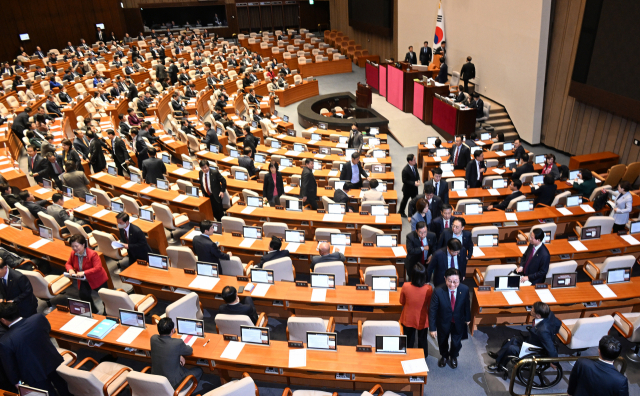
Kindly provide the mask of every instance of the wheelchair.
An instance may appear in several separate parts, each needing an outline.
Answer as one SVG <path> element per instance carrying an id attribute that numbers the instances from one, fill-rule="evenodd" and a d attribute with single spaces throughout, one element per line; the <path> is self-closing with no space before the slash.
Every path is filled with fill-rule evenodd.
<path id="1" fill-rule="evenodd" d="M 563 368 L 559 362 L 555 363 L 555 368 L 551 366 L 551 363 L 546 362 L 537 364 L 532 383 L 532 389 L 540 390 L 553 387 L 559 383 L 563 377 Z M 547 357 L 548 353 L 544 348 L 538 347 L 530 347 L 529 350 L 533 352 L 522 357 L 510 355 L 506 358 L 515 366 L 521 360 L 534 357 Z M 527 387 L 531 378 L 532 363 L 526 363 L 518 367 L 516 374 L 517 378 L 523 386 Z M 505 368 L 503 376 L 503 380 L 508 380 L 509 376 L 509 371 Z M 554 344 L 557 350 L 558 345 L 554 339 Z M 530 329 L 529 325 L 526 329 Z"/>

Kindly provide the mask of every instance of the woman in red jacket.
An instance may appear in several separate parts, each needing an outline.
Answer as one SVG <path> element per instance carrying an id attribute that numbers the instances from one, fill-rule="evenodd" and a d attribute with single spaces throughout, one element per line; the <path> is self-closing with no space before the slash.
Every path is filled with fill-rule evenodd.
<path id="1" fill-rule="evenodd" d="M 93 300 L 91 293 L 107 286 L 108 277 L 96 252 L 87 248 L 87 241 L 83 235 L 73 235 L 70 239 L 70 244 L 74 252 L 71 255 L 65 266 L 65 267 L 70 274 L 74 274 L 80 277 L 84 276 L 86 280 L 78 280 L 79 296 L 81 300 L 90 302 L 93 314 L 99 312 Z"/>
<path id="2" fill-rule="evenodd" d="M 407 337 L 407 347 L 413 347 L 415 338 L 417 332 L 418 342 L 418 347 L 423 349 L 426 361 L 428 354 L 428 326 L 429 320 L 428 316 L 433 289 L 430 284 L 426 284 L 426 270 L 424 266 L 417 262 L 414 267 L 411 282 L 404 282 L 400 296 L 400 302 L 403 307 L 401 315 L 400 322 L 403 326 L 403 332 Z"/>

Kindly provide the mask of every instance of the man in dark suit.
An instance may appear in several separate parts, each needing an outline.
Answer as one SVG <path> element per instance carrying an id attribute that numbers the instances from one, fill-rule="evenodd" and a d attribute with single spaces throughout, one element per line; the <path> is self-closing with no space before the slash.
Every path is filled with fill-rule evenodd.
<path id="1" fill-rule="evenodd" d="M 148 254 L 153 252 L 152 251 L 148 243 L 144 232 L 137 226 L 130 223 L 130 219 L 128 213 L 123 212 L 116 214 L 117 225 L 119 232 L 120 241 L 128 251 L 129 265 L 133 264 L 138 260 L 148 261 Z"/>
<path id="2" fill-rule="evenodd" d="M 74 138 L 73 145 L 74 149 L 84 158 L 82 159 L 88 159 L 89 153 L 89 141 L 84 135 L 83 130 L 79 129 L 74 132 L 76 137 Z"/>
<path id="3" fill-rule="evenodd" d="M 513 145 L 513 153 L 514 157 L 517 161 L 521 159 L 522 157 L 526 152 L 523 146 L 522 146 L 520 138 L 518 138 L 514 140 Z"/>
<path id="4" fill-rule="evenodd" d="M 361 132 L 359 131 L 356 122 L 352 126 L 350 133 L 349 138 L 347 142 L 348 148 L 356 149 L 356 153 L 361 153 L 364 142 L 364 138 Z"/>
<path id="5" fill-rule="evenodd" d="M 142 168 L 142 165 L 145 160 L 149 158 L 149 149 L 145 142 L 139 134 L 139 128 L 131 128 L 130 133 L 131 141 L 131 145 L 133 148 L 137 158 L 137 162 L 138 168 Z"/>
<path id="6" fill-rule="evenodd" d="M 207 150 L 209 150 L 212 144 L 218 146 L 219 152 L 222 152 L 222 146 L 218 138 L 216 129 L 213 129 L 210 122 L 205 122 L 204 124 L 205 132 L 205 136 L 200 143 L 205 144 Z"/>
<path id="7" fill-rule="evenodd" d="M 0 359 L 9 383 L 16 385 L 21 381 L 33 387 L 48 391 L 50 396 L 70 396 L 66 383 L 57 373 L 56 368 L 63 363 L 63 358 L 51 341 L 50 336 L 51 326 L 46 317 L 38 313 L 27 318 L 21 317 L 17 304 L 3 301 L 0 305 L 0 323 L 8 329 L 0 339 Z"/>
<path id="8" fill-rule="evenodd" d="M 428 42 L 426 40 L 423 47 L 420 50 L 419 56 L 421 65 L 423 65 L 428 66 L 431 61 L 432 57 L 432 49 L 428 46 Z"/>
<path id="9" fill-rule="evenodd" d="M 47 213 L 45 206 L 48 202 L 45 200 L 36 201 L 32 193 L 27 190 L 22 190 L 18 195 L 21 200 L 21 204 L 26 207 L 29 211 L 36 219 L 39 218 L 38 213 L 43 212 Z"/>
<path id="10" fill-rule="evenodd" d="M 628 378 L 616 370 L 614 362 L 620 354 L 621 350 L 621 343 L 615 337 L 608 335 L 604 335 L 599 342 L 599 353 L 600 359 L 594 360 L 583 358 L 577 360 L 570 374 L 569 383 L 567 393 L 572 396 L 592 396 L 596 395 L 601 396 L 629 396 Z"/>
<path id="11" fill-rule="evenodd" d="M 449 204 L 449 192 L 448 183 L 442 180 L 442 169 L 438 168 L 432 169 L 433 178 L 425 183 L 423 189 L 430 185 L 433 186 L 435 195 L 440 198 L 443 204 Z M 434 213 L 439 213 L 438 211 Z"/>
<path id="12" fill-rule="evenodd" d="M 251 133 L 250 126 L 251 125 L 247 124 L 243 128 L 243 144 L 245 148 L 251 148 L 251 153 L 250 155 L 252 159 L 257 151 L 257 147 L 260 143 L 260 139 L 255 136 Z"/>
<path id="13" fill-rule="evenodd" d="M 201 234 L 194 237 L 193 240 L 193 244 L 194 252 L 200 261 L 218 264 L 218 270 L 219 274 L 222 274 L 220 263 L 220 260 L 229 260 L 233 253 L 223 253 L 219 248 L 217 244 L 210 239 L 214 232 L 213 222 L 206 219 L 200 222 L 200 228 Z"/>
<path id="14" fill-rule="evenodd" d="M 259 173 L 260 169 L 255 167 L 254 162 L 251 156 L 252 151 L 250 147 L 244 147 L 243 151 L 243 155 L 238 159 L 238 165 L 246 169 L 249 173 L 249 177 L 253 177 Z"/>
<path id="15" fill-rule="evenodd" d="M 263 268 L 264 264 L 270 261 L 285 257 L 289 257 L 290 255 L 289 251 L 285 249 L 286 250 L 280 250 L 282 246 L 282 240 L 276 236 L 273 236 L 269 244 L 269 251 L 267 254 L 263 255 L 260 261 L 256 266 L 258 268 Z"/>
<path id="16" fill-rule="evenodd" d="M 534 206 L 541 204 L 551 206 L 555 197 L 558 186 L 555 184 L 554 177 L 550 174 L 546 174 L 543 180 L 543 184 L 539 186 L 533 184 L 531 188 L 531 192 L 535 197 L 534 202 Z"/>
<path id="17" fill-rule="evenodd" d="M 477 112 L 476 115 L 476 119 L 481 118 L 484 116 L 484 104 L 478 92 L 474 92 L 473 95 L 473 99 L 470 104 L 469 108 L 475 108 Z"/>
<path id="18" fill-rule="evenodd" d="M 512 193 L 499 203 L 495 205 L 489 205 L 486 210 L 498 209 L 503 210 L 507 209 L 512 200 L 518 198 L 524 194 L 520 191 L 522 184 L 522 181 L 513 179 L 510 183 L 508 187 Z"/>
<path id="19" fill-rule="evenodd" d="M 250 296 L 245 297 L 243 302 L 241 304 L 239 297 L 238 297 L 236 288 L 232 286 L 225 286 L 222 292 L 222 296 L 225 303 L 220 306 L 219 310 L 219 314 L 234 315 L 247 315 L 255 325 L 257 323 L 258 317 L 254 304 Z"/>
<path id="20" fill-rule="evenodd" d="M 529 235 L 529 245 L 527 249 L 524 253 L 520 261 L 520 265 L 516 270 L 517 273 L 521 274 L 521 282 L 529 281 L 532 284 L 544 283 L 549 269 L 550 259 L 550 253 L 543 243 L 544 237 L 544 231 L 540 229 L 533 229 Z"/>
<path id="21" fill-rule="evenodd" d="M 471 320 L 469 288 L 460 282 L 460 270 L 453 268 L 448 268 L 444 274 L 446 281 L 444 285 L 436 288 L 432 295 L 429 314 L 429 328 L 431 336 L 438 341 L 441 358 L 438 362 L 438 367 L 444 367 L 449 359 L 451 367 L 455 369 L 458 365 L 457 358 L 462 345 L 462 339 L 468 339 L 467 326 Z M 449 346 L 449 337 L 451 337 L 451 346 Z"/>
<path id="22" fill-rule="evenodd" d="M 187 376 L 193 375 L 196 381 L 199 381 L 203 372 L 200 367 L 195 367 L 188 370 L 185 366 L 185 356 L 189 356 L 193 354 L 193 348 L 187 345 L 184 341 L 179 338 L 173 338 L 172 335 L 176 332 L 172 318 L 167 317 L 161 319 L 157 326 L 158 334 L 152 336 L 150 340 L 150 353 L 152 361 L 151 370 L 151 374 L 164 376 L 175 390 Z"/>
<path id="23" fill-rule="evenodd" d="M 303 203 L 309 203 L 314 211 L 318 209 L 317 198 L 317 182 L 313 174 L 313 159 L 307 158 L 304 163 L 301 179 L 300 194 Z"/>
<path id="24" fill-rule="evenodd" d="M 457 238 L 452 238 L 447 241 L 446 247 L 439 249 L 434 252 L 427 269 L 427 278 L 436 286 L 442 285 L 445 281 L 444 275 L 447 269 L 452 268 L 457 268 L 461 274 L 465 274 L 467 261 L 465 252 L 461 242 Z"/>
<path id="25" fill-rule="evenodd" d="M 211 204 L 214 216 L 217 221 L 221 221 L 221 219 L 224 214 L 224 210 L 222 204 L 222 199 L 227 186 L 225 178 L 221 175 L 217 169 L 211 169 L 207 160 L 201 160 L 199 164 L 200 168 L 199 176 L 200 188 L 204 196 L 210 199 Z"/>
<path id="26" fill-rule="evenodd" d="M 53 181 L 59 189 L 62 189 L 63 185 L 62 181 L 60 180 L 60 176 L 64 173 L 65 169 L 64 170 L 63 158 L 61 155 L 57 155 L 53 152 L 47 152 L 45 161 L 47 165 L 47 169 L 46 174 L 42 175 Z"/>
<path id="27" fill-rule="evenodd" d="M 90 139 L 88 159 L 92 167 L 94 173 L 100 172 L 106 168 L 106 160 L 104 154 L 102 150 L 103 146 L 103 142 L 96 136 L 94 132 L 91 131 L 87 133 L 87 137 Z"/>
<path id="28" fill-rule="evenodd" d="M 368 180 L 370 180 L 369 176 L 364 169 L 360 160 L 360 152 L 355 152 L 351 154 L 351 159 L 350 163 L 344 164 L 340 173 L 340 180 L 350 181 L 353 189 L 361 189 L 363 184 L 361 176 Z"/>
<path id="29" fill-rule="evenodd" d="M 19 138 L 22 142 L 24 135 L 24 130 L 28 128 L 30 114 L 33 108 L 29 107 L 26 107 L 24 111 L 18 114 L 15 118 L 12 125 L 12 130 Z"/>
<path id="30" fill-rule="evenodd" d="M 534 166 L 529 161 L 530 157 L 528 153 L 524 153 L 521 157 L 517 167 L 515 169 L 511 177 L 512 180 L 519 180 L 523 174 L 528 173 L 534 172 Z"/>
<path id="31" fill-rule="evenodd" d="M 175 64 L 174 60 L 172 59 L 169 66 L 168 71 L 167 70 L 171 83 L 171 85 L 174 85 L 178 80 L 178 68 Z"/>
<path id="32" fill-rule="evenodd" d="M 406 238 L 407 257 L 406 258 L 406 266 L 409 278 L 411 278 L 413 274 L 414 264 L 419 263 L 426 268 L 432 257 L 431 257 L 436 248 L 436 238 L 433 232 L 428 231 L 426 222 L 421 221 L 416 224 L 416 230 L 409 233 Z"/>
<path id="33" fill-rule="evenodd" d="M 464 82 L 464 92 L 468 92 L 468 84 L 469 80 L 475 78 L 475 67 L 473 63 L 471 63 L 472 57 L 468 55 L 467 59 L 467 63 L 466 63 L 462 66 L 460 74 L 460 80 L 461 78 Z"/>
<path id="34" fill-rule="evenodd" d="M 558 357 L 558 353 L 554 343 L 554 339 L 561 326 L 561 322 L 551 311 L 549 306 L 545 303 L 539 301 L 534 303 L 531 311 L 531 315 L 534 319 L 534 323 L 529 332 L 529 336 L 525 338 L 520 336 L 516 336 L 504 343 L 499 352 L 489 352 L 489 356 L 495 359 L 497 363 L 489 365 L 489 370 L 498 371 L 506 371 L 507 356 L 518 356 L 524 341 L 528 343 L 545 350 L 549 357 Z M 587 393 L 591 395 L 594 393 Z"/>
<path id="35" fill-rule="evenodd" d="M 458 94 L 455 99 L 456 104 L 457 103 L 460 103 L 466 106 L 470 105 L 466 95 L 465 94 L 464 89 L 462 85 L 459 85 L 458 88 Z"/>
<path id="36" fill-rule="evenodd" d="M 473 246 L 472 235 L 470 231 L 464 230 L 466 223 L 465 219 L 462 217 L 453 217 L 451 220 L 451 228 L 443 230 L 438 241 L 438 248 L 440 249 L 446 247 L 449 240 L 452 238 L 458 239 L 462 244 L 467 255 L 467 261 L 470 260 L 473 254 Z M 464 272 L 462 275 L 462 280 L 466 279 Z"/>
<path id="37" fill-rule="evenodd" d="M 470 155 L 470 151 L 463 143 L 462 136 L 455 136 L 455 143 L 452 147 L 450 151 L 450 160 L 454 165 L 454 169 L 466 169 L 466 167 L 471 160 Z"/>
<path id="38" fill-rule="evenodd" d="M 406 62 L 412 65 L 415 64 L 417 64 L 417 58 L 415 53 L 413 50 L 413 46 L 409 46 L 408 51 L 405 56 L 404 62 Z"/>
<path id="39" fill-rule="evenodd" d="M 474 159 L 467 164 L 466 169 L 466 174 L 467 188 L 478 188 L 482 186 L 482 179 L 486 170 L 486 164 L 484 161 L 483 152 L 480 150 L 476 150 L 474 153 Z"/>
<path id="40" fill-rule="evenodd" d="M 435 196 L 434 192 L 434 188 L 428 185 L 424 187 L 424 194 L 420 194 L 415 197 L 409 202 L 407 211 L 409 219 L 413 216 L 416 210 L 417 202 L 421 199 L 426 199 L 429 210 L 433 216 L 441 212 L 443 203 L 439 197 Z M 427 225 L 430 226 L 430 223 Z"/>
<path id="41" fill-rule="evenodd" d="M 345 203 L 347 212 L 354 212 L 354 207 L 349 206 L 350 196 L 348 195 L 349 191 L 353 188 L 353 184 L 350 182 L 345 182 L 342 189 L 335 189 L 333 197 L 333 201 L 336 203 Z M 357 206 L 356 209 L 357 212 Z"/>
<path id="42" fill-rule="evenodd" d="M 345 262 L 345 257 L 342 253 L 337 251 L 331 254 L 331 245 L 327 242 L 321 242 L 318 246 L 318 251 L 320 255 L 318 257 L 317 255 L 312 257 L 311 265 L 311 269 L 313 272 L 315 265 L 320 263 L 327 262 L 332 262 L 336 261 Z"/>
<path id="43" fill-rule="evenodd" d="M 131 158 L 130 159 L 127 148 L 124 142 L 121 138 L 116 136 L 115 131 L 110 128 L 107 132 L 108 137 L 111 142 L 111 154 L 113 159 L 116 164 L 118 175 L 123 176 L 125 171 L 129 174 L 128 164 L 129 166 Z"/>
<path id="44" fill-rule="evenodd" d="M 445 57 L 442 57 L 441 60 L 440 70 L 435 80 L 437 82 L 443 84 L 447 83 L 448 79 L 448 66 L 447 66 Z"/>
<path id="45" fill-rule="evenodd" d="M 142 176 L 147 184 L 156 184 L 157 179 L 166 179 L 167 171 L 166 167 L 164 163 L 161 158 L 156 158 L 156 152 L 155 148 L 148 148 L 149 158 L 145 160 L 142 164 Z"/>
<path id="46" fill-rule="evenodd" d="M 40 156 L 33 145 L 28 145 L 27 148 L 28 159 L 27 157 L 28 165 L 28 170 L 30 174 L 38 184 L 41 184 L 44 177 L 47 176 L 48 170 L 48 166 L 47 161 Z"/>
<path id="47" fill-rule="evenodd" d="M 46 105 L 46 109 L 48 113 L 50 113 L 54 114 L 58 117 L 62 117 L 61 107 L 59 106 L 55 103 L 52 95 L 49 95 L 47 99 Z"/>
<path id="48" fill-rule="evenodd" d="M 11 268 L 2 260 L 0 260 L 0 289 L 1 301 L 10 302 L 17 304 L 20 316 L 24 318 L 36 314 L 38 305 L 36 297 L 34 296 L 31 284 L 27 277 L 18 271 Z"/>
<path id="49" fill-rule="evenodd" d="M 441 215 L 432 220 L 431 226 L 430 230 L 435 233 L 437 242 L 442 234 L 444 230 L 451 229 L 452 225 L 452 206 L 449 204 L 443 204 L 442 206 Z"/>
<path id="50" fill-rule="evenodd" d="M 420 177 L 417 168 L 417 157 L 413 154 L 407 154 L 407 164 L 402 171 L 402 175 L 403 189 L 402 187 L 403 197 L 398 212 L 403 217 L 408 217 L 405 213 L 405 209 L 409 200 L 418 195 L 418 186 L 420 183 Z"/>

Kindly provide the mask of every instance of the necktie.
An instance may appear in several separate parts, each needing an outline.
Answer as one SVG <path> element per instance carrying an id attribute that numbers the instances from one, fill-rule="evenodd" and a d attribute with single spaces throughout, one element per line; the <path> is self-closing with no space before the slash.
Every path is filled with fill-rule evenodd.
<path id="1" fill-rule="evenodd" d="M 439 183 L 437 183 L 439 182 L 435 183 L 435 187 L 436 195 L 440 194 L 439 193 L 438 188 L 439 190 Z"/>
<path id="2" fill-rule="evenodd" d="M 448 220 L 445 220 L 444 226 L 445 230 L 447 228 L 449 228 L 448 225 Z"/>
<path id="3" fill-rule="evenodd" d="M 53 162 L 55 163 L 53 164 L 55 168 L 56 174 L 58 174 L 62 173 L 62 171 L 60 167 L 57 162 Z"/>
<path id="4" fill-rule="evenodd" d="M 205 189 L 208 195 L 211 195 L 211 191 L 209 185 L 209 175 L 208 173 L 204 176 L 205 182 Z"/>
<path id="5" fill-rule="evenodd" d="M 455 291 L 450 291 L 451 295 L 450 301 L 451 299 L 451 304 L 452 314 L 453 314 L 455 307 L 456 298 L 455 297 Z M 454 320 L 452 316 L 452 318 L 452 323 Z"/>
<path id="6" fill-rule="evenodd" d="M 7 286 L 6 279 L 7 278 L 2 278 L 2 282 L 4 287 L 5 287 Z"/>
<path id="7" fill-rule="evenodd" d="M 532 247 L 531 253 L 529 255 L 529 257 L 528 257 L 524 267 L 523 274 L 525 274 L 526 276 L 527 269 L 530 262 L 534 254 L 535 250 L 536 249 Z"/>
<path id="8" fill-rule="evenodd" d="M 454 260 L 454 256 L 451 256 L 450 263 L 450 268 L 455 268 Z"/>
<path id="9" fill-rule="evenodd" d="M 424 251 L 423 249 L 422 259 L 421 257 L 421 263 L 424 265 L 426 263 L 426 259 L 425 256 L 428 251 Z M 421 239 L 421 243 L 422 247 L 425 247 L 425 244 L 423 239 Z"/>
<path id="10" fill-rule="evenodd" d="M 125 238 L 127 243 L 129 243 L 128 231 L 126 229 L 125 231 Z"/>
<path id="11" fill-rule="evenodd" d="M 35 154 L 31 159 L 31 166 L 32 170 L 33 170 L 35 158 Z"/>
<path id="12" fill-rule="evenodd" d="M 456 166 L 458 165 L 458 161 L 459 147 L 457 147 L 456 150 L 454 160 L 454 165 Z"/>

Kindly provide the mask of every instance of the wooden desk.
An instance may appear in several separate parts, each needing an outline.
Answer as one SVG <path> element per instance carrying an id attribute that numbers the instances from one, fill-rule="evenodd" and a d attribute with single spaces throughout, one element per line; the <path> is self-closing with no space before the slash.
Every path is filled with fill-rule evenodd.
<path id="1" fill-rule="evenodd" d="M 458 135 L 463 135 L 468 136 L 475 131 L 476 115 L 476 109 L 469 108 L 464 110 L 458 109 L 436 97 L 433 102 L 433 113 L 432 124 L 433 128 L 444 136 L 449 140 Z"/>
<path id="2" fill-rule="evenodd" d="M 246 344 L 236 360 L 223 359 L 221 356 L 228 343 L 222 339 L 222 335 L 206 333 L 204 338 L 197 340 L 193 346 L 193 355 L 185 357 L 188 365 L 197 365 L 219 376 L 224 383 L 241 376 L 243 372 L 248 372 L 255 381 L 276 382 L 294 386 L 302 385 L 356 390 L 368 390 L 376 383 L 383 383 L 385 388 L 401 392 L 412 392 L 413 396 L 422 396 L 427 378 L 427 372 L 413 374 L 421 377 L 424 381 L 420 383 L 410 382 L 401 365 L 401 361 L 425 358 L 421 348 L 408 348 L 406 355 L 359 353 L 355 351 L 355 346 L 346 346 L 338 345 L 337 352 L 307 350 L 306 367 L 289 369 L 289 350 L 287 342 L 272 340 L 269 347 Z M 117 343 L 118 338 L 126 331 L 125 326 L 117 326 L 100 341 L 104 343 L 99 349 L 116 356 L 121 356 L 146 362 L 150 362 L 150 337 L 157 333 L 157 326 L 148 324 L 146 329 L 130 344 Z M 65 332 L 60 329 L 73 317 L 69 314 L 54 310 L 47 317 L 51 325 L 51 336 L 56 339 L 60 347 L 75 350 L 86 347 L 90 338 L 86 336 L 91 329 L 81 335 Z M 335 380 L 336 373 L 351 373 L 353 380 Z M 281 370 L 282 374 L 274 375 L 264 373 L 267 366 Z M 93 315 L 99 322 L 106 317 L 99 315 Z M 136 348 L 138 353 L 124 350 L 129 347 Z M 203 344 L 209 340 L 206 348 Z"/>
<path id="3" fill-rule="evenodd" d="M 435 95 L 436 94 L 447 96 L 449 95 L 450 89 L 449 85 L 437 86 L 435 84 L 429 85 L 426 84 L 422 81 L 414 81 L 414 91 L 413 114 L 421 120 L 425 125 L 431 125 L 433 117 L 433 106 Z"/>
<path id="4" fill-rule="evenodd" d="M 422 166 L 423 160 L 423 156 L 426 156 L 431 152 L 429 151 L 437 148 L 433 145 L 427 145 L 426 142 L 418 144 L 418 167 Z M 487 146 L 486 148 L 489 149 L 494 142 L 492 141 L 476 141 L 475 144 L 482 147 Z M 453 141 L 450 142 L 445 140 L 441 142 L 441 148 L 451 149 L 453 145 Z M 470 154 L 473 155 L 473 153 Z"/>
<path id="5" fill-rule="evenodd" d="M 440 161 L 437 160 L 438 157 L 422 156 L 423 164 L 422 166 L 423 170 L 423 181 L 428 181 L 425 177 L 428 173 L 431 168 L 439 167 L 441 162 L 449 162 L 450 156 L 446 156 L 440 157 Z M 489 159 L 497 159 L 499 163 L 504 164 L 505 159 L 513 156 L 514 154 L 513 150 L 500 152 L 506 154 L 503 156 L 499 155 L 498 152 L 489 151 L 483 152 L 483 156 L 485 161 Z M 473 155 L 471 155 L 471 159 L 473 160 Z M 484 175 L 487 176 L 487 174 Z"/>
<path id="6" fill-rule="evenodd" d="M 343 59 L 339 60 L 332 60 L 320 62 L 316 62 L 303 64 L 299 64 L 299 71 L 303 78 L 320 76 L 333 74 L 348 73 L 352 72 L 352 63 L 350 59 Z"/>
<path id="7" fill-rule="evenodd" d="M 296 84 L 295 86 L 291 86 L 285 89 L 279 89 L 274 92 L 279 97 L 279 106 L 285 107 L 296 102 L 315 96 L 319 95 L 319 91 L 317 79 L 311 82 L 305 81 L 301 84 Z"/>
<path id="8" fill-rule="evenodd" d="M 457 191 L 450 191 L 449 194 L 450 204 L 454 207 L 459 200 L 464 199 L 478 199 L 486 204 L 493 202 L 501 201 L 513 192 L 508 188 L 495 189 L 500 195 L 491 195 L 490 191 L 482 188 L 469 188 L 464 192 L 463 196 L 460 196 Z M 572 186 L 567 184 L 567 182 L 556 181 L 557 190 L 556 195 L 572 188 Z M 523 194 L 528 196 L 531 199 L 533 199 L 530 186 L 522 186 L 520 190 Z"/>
<path id="9" fill-rule="evenodd" d="M 502 176 L 503 178 L 510 179 L 514 172 L 512 169 L 504 167 L 489 167 L 485 173 L 485 177 L 490 176 Z M 454 171 L 450 173 L 442 173 L 442 179 L 446 181 L 448 179 L 456 177 L 457 178 L 466 178 L 466 171 L 459 169 Z M 537 164 L 533 164 L 534 172 L 541 172 L 544 166 Z M 432 168 L 428 171 L 427 180 L 431 180 L 433 177 L 433 169 L 436 168 Z"/>
<path id="10" fill-rule="evenodd" d="M 600 153 L 596 153 L 570 157 L 569 169 L 573 170 L 577 169 L 586 168 L 597 173 L 605 172 L 610 168 L 620 162 L 620 156 L 612 152 L 602 152 Z"/>

